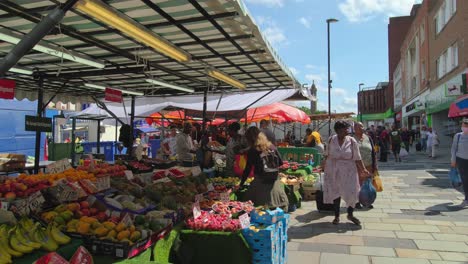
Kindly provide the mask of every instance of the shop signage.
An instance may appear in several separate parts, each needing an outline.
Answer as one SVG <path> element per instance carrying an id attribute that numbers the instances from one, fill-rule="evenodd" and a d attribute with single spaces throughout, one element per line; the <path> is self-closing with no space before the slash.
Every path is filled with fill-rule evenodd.
<path id="1" fill-rule="evenodd" d="M 122 91 L 109 88 L 106 88 L 105 91 L 105 100 L 113 102 L 121 103 L 122 101 Z"/>
<path id="2" fill-rule="evenodd" d="M 424 109 L 424 104 L 418 100 L 419 101 L 416 101 L 412 103 L 411 104 L 406 106 L 405 109 L 407 113 L 412 111 L 413 110 L 419 110 Z"/>
<path id="3" fill-rule="evenodd" d="M 401 121 L 402 117 L 402 112 L 401 111 L 397 113 L 395 117 L 396 121 Z"/>
<path id="4" fill-rule="evenodd" d="M 25 118 L 25 130 L 28 131 L 48 132 L 52 132 L 52 119 L 50 118 L 44 117 L 30 116 L 26 115 Z"/>
<path id="5" fill-rule="evenodd" d="M 15 81 L 11 80 L 4 79 L 0 79 L 0 98 L 3 99 L 7 99 L 11 100 L 14 99 L 15 92 L 14 92 L 16 84 Z"/>

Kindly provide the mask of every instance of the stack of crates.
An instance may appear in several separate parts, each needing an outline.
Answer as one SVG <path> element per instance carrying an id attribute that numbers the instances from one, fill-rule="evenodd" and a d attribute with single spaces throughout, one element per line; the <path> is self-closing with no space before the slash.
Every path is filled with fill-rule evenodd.
<path id="1" fill-rule="evenodd" d="M 287 262 L 287 230 L 290 217 L 279 208 L 277 209 L 264 211 L 264 214 L 259 215 L 257 211 L 252 211 L 251 216 L 251 224 L 250 228 L 243 229 L 242 232 L 244 237 L 251 248 L 253 254 L 252 259 L 252 263 L 261 264 L 282 264 Z"/>

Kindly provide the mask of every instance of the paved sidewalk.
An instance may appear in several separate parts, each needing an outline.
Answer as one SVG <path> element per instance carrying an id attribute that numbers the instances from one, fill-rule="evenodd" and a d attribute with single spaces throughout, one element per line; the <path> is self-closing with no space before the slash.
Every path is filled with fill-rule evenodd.
<path id="1" fill-rule="evenodd" d="M 355 214 L 362 222 L 362 228 L 349 223 L 346 218 L 345 208 L 342 208 L 341 223 L 337 226 L 331 225 L 334 216 L 317 212 L 315 202 L 304 202 L 303 207 L 292 213 L 292 221 L 289 230 L 290 241 L 288 245 L 289 263 L 294 264 L 308 263 L 338 264 L 451 264 L 468 263 L 468 209 L 462 209 L 456 206 L 462 202 L 464 196 L 458 191 L 452 188 L 447 177 L 449 162 L 447 155 L 430 161 L 425 154 L 411 154 L 401 163 L 395 163 L 391 157 L 387 163 L 380 164 L 384 188 L 384 192 L 379 193 L 373 209 L 358 210 Z"/>

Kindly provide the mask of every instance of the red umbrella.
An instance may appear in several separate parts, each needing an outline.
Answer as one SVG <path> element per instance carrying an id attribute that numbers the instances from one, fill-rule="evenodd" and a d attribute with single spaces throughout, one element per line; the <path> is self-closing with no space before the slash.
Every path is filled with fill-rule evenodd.
<path id="1" fill-rule="evenodd" d="M 146 118 L 146 122 L 150 125 L 154 122 L 155 122 L 159 125 L 161 125 L 161 120 L 163 117 L 163 115 L 165 120 L 164 125 L 166 126 L 168 125 L 167 120 L 178 120 L 191 119 L 191 117 L 185 117 L 185 112 L 182 110 L 175 110 L 177 111 L 172 111 L 165 114 L 162 114 L 158 112 L 151 114 L 150 117 Z"/>
<path id="2" fill-rule="evenodd" d="M 247 122 L 258 122 L 263 119 L 268 120 L 275 120 L 280 123 L 287 122 L 300 122 L 304 124 L 310 123 L 310 117 L 306 113 L 299 109 L 289 105 L 281 103 L 274 103 L 269 105 L 256 108 L 252 108 L 248 110 L 247 115 Z M 242 121 L 245 122 L 245 117 Z"/>

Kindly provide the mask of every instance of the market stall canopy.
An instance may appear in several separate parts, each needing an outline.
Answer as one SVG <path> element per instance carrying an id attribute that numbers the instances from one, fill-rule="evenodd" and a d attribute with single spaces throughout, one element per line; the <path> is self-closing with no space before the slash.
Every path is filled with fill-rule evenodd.
<path id="1" fill-rule="evenodd" d="M 262 119 L 269 120 L 275 120 L 280 123 L 289 122 L 299 122 L 305 124 L 310 124 L 310 119 L 308 115 L 304 112 L 299 109 L 289 105 L 281 103 L 272 104 L 256 108 L 249 109 L 246 115 L 248 123 L 261 121 Z M 245 122 L 245 118 L 240 121 Z"/>
<path id="2" fill-rule="evenodd" d="M 6 77 L 16 81 L 15 95 L 17 99 L 27 98 L 31 100 L 36 100 L 38 86 L 37 75 L 29 75 L 34 72 L 39 73 L 44 79 L 45 101 L 57 93 L 52 102 L 92 102 L 91 96 L 103 97 L 103 91 L 83 87 L 84 83 L 101 85 L 126 91 L 142 93 L 146 96 L 184 94 L 190 89 L 199 94 L 207 87 L 216 92 L 232 90 L 238 91 L 220 73 L 241 83 L 246 85 L 246 91 L 269 90 L 275 87 L 286 88 L 299 87 L 299 83 L 288 68 L 282 62 L 260 31 L 240 0 L 186 0 L 178 1 L 124 0 L 114 1 L 80 0 L 51 31 L 8 72 Z M 23 38 L 59 4 L 63 4 L 66 0 L 39 0 L 35 1 L 3 0 L 0 3 L 0 53 L 4 58 L 12 49 L 17 41 Z M 110 13 L 118 14 L 119 22 L 122 18 L 128 26 L 150 35 L 169 48 L 165 51 L 152 47 L 143 40 L 134 36 L 134 31 L 125 29 L 98 15 Z M 146 82 L 148 78 L 188 89 L 181 91 L 158 84 Z M 184 58 L 176 58 L 173 53 L 183 54 Z"/>
<path id="3" fill-rule="evenodd" d="M 271 104 L 282 101 L 295 93 L 296 89 L 282 89 L 284 90 L 248 92 L 237 92 L 221 94 L 210 94 L 207 98 L 207 111 L 212 112 L 234 111 L 243 110 L 248 107 L 253 108 Z M 174 107 L 199 111 L 203 111 L 203 95 L 187 95 L 183 96 L 167 96 L 155 97 L 137 98 L 135 104 L 135 116 L 145 118 L 156 112 L 159 112 L 168 107 Z M 128 117 L 129 111 L 128 107 L 130 104 L 130 100 L 125 100 L 124 104 L 114 103 L 106 103 L 107 108 L 119 118 L 124 119 Z M 100 108 L 96 104 L 92 104 L 83 111 L 69 114 L 67 117 L 78 117 L 82 115 L 88 115 L 92 114 L 99 115 L 107 115 L 111 117 L 106 111 Z"/>
<path id="4" fill-rule="evenodd" d="M 468 94 L 466 94 L 461 96 L 450 105 L 448 117 L 450 118 L 463 117 L 468 116 Z"/>

